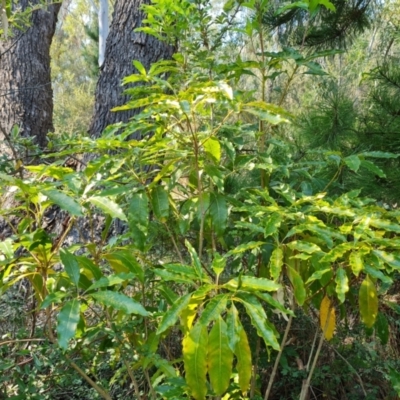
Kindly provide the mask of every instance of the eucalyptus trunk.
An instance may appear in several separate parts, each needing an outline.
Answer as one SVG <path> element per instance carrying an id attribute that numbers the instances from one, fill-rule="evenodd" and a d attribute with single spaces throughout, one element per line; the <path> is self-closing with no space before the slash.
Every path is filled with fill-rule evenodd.
<path id="1" fill-rule="evenodd" d="M 46 144 L 47 133 L 53 130 L 52 116 L 53 112 L 53 99 L 50 69 L 50 47 L 56 26 L 58 12 L 61 4 L 53 4 L 32 12 L 30 27 L 22 31 L 14 30 L 13 35 L 4 41 L 0 41 L 0 126 L 0 140 L 5 140 L 14 125 L 19 126 L 21 137 L 33 137 L 35 142 L 43 148 Z M 38 5 L 41 0 L 19 0 L 16 5 L 24 11 L 28 7 Z M 0 150 L 9 152 L 9 148 L 0 145 Z"/>
<path id="2" fill-rule="evenodd" d="M 173 53 L 173 48 L 151 36 L 133 31 L 141 26 L 144 15 L 140 8 L 142 4 L 148 3 L 148 1 L 140 0 L 116 0 L 112 22 L 106 43 L 105 59 L 100 71 L 100 75 L 96 90 L 94 113 L 89 131 L 91 137 L 98 137 L 107 126 L 120 121 L 125 122 L 135 114 L 135 110 L 123 112 L 111 112 L 112 108 L 126 103 L 128 97 L 123 94 L 124 88 L 121 84 L 123 78 L 135 72 L 131 60 L 139 60 L 147 69 L 153 62 L 163 59 L 169 59 Z"/>

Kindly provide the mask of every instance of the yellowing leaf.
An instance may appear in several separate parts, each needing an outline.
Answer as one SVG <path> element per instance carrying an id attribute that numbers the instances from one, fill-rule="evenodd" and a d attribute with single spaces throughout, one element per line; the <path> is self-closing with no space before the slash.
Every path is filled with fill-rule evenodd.
<path id="1" fill-rule="evenodd" d="M 366 279 L 362 282 L 359 293 L 359 303 L 361 318 L 364 324 L 369 328 L 373 326 L 377 317 L 378 311 L 378 302 L 377 291 L 374 284 L 371 280 L 367 274 Z"/>
<path id="2" fill-rule="evenodd" d="M 207 367 L 207 359 L 208 335 L 206 326 L 197 323 L 183 341 L 183 356 L 186 375 L 186 381 L 189 387 L 192 396 L 197 400 L 205 400 L 207 391 L 206 381 Z"/>
<path id="3" fill-rule="evenodd" d="M 335 314 L 335 310 L 329 298 L 325 296 L 322 301 L 320 307 L 320 325 L 323 332 L 326 340 L 331 340 L 333 336 L 335 328 L 336 318 Z"/>

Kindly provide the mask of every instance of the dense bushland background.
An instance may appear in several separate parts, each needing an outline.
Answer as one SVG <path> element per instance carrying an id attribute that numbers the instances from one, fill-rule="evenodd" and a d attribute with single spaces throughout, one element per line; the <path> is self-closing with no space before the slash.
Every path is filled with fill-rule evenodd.
<path id="1" fill-rule="evenodd" d="M 97 2 L 78 0 L 63 3 L 51 47 L 54 99 L 53 132 L 46 133 L 45 146 L 16 125 L 9 131 L 2 127 L 5 150 L 0 161 L 1 228 L 0 235 L 0 399 L 321 399 L 397 399 L 400 394 L 399 280 L 400 258 L 399 166 L 400 82 L 398 34 L 400 4 L 396 2 L 310 0 L 305 2 L 172 0 L 138 1 L 145 19 L 125 32 L 142 47 L 148 34 L 165 50 L 160 60 L 148 65 L 140 56 L 133 61 L 134 73 L 124 78 L 125 100 L 113 109 L 113 116 L 130 115 L 98 134 L 86 131 L 96 123 L 95 87 L 98 76 L 107 72 L 108 64 L 98 67 Z M 2 15 L 2 40 L 17 23 L 24 30 L 36 8 L 22 11 L 5 0 Z"/>

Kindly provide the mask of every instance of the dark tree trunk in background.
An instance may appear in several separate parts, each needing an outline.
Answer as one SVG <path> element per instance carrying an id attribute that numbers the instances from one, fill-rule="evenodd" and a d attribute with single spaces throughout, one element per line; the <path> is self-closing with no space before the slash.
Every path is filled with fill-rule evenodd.
<path id="1" fill-rule="evenodd" d="M 0 125 L 8 134 L 14 125 L 19 125 L 22 136 L 35 138 L 35 142 L 41 146 L 45 146 L 47 133 L 53 130 L 52 116 L 53 112 L 53 102 L 50 69 L 50 57 L 49 52 L 56 25 L 60 4 L 54 4 L 42 9 L 33 12 L 31 26 L 24 32 L 15 31 L 14 36 L 6 41 L 0 41 Z M 16 3 L 24 9 L 30 5 L 39 4 L 39 0 L 21 0 Z M 0 132 L 0 140 L 4 139 L 2 132 Z"/>
<path id="2" fill-rule="evenodd" d="M 122 94 L 124 89 L 121 84 L 123 78 L 135 72 L 131 60 L 139 60 L 147 68 L 156 60 L 172 58 L 173 48 L 146 34 L 132 31 L 140 26 L 144 15 L 140 8 L 142 4 L 149 3 L 145 0 L 116 0 L 114 8 L 114 14 L 106 44 L 105 61 L 101 69 L 100 76 L 96 89 L 94 114 L 89 132 L 91 137 L 98 137 L 108 125 L 121 121 L 126 122 L 135 114 L 135 110 L 124 112 L 111 112 L 112 108 L 127 102 L 128 98 Z"/>

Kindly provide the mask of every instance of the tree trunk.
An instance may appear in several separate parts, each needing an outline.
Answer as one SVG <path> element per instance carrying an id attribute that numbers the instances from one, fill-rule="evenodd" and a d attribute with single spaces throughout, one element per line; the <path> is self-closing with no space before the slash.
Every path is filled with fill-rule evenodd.
<path id="1" fill-rule="evenodd" d="M 141 5 L 148 2 L 147 0 L 116 0 L 114 10 L 113 18 L 106 44 L 105 60 L 100 72 L 100 77 L 96 88 L 94 113 L 89 131 L 91 137 L 99 137 L 102 131 L 109 125 L 121 121 L 126 122 L 135 114 L 135 110 L 113 113 L 112 108 L 127 102 L 128 97 L 123 95 L 123 88 L 121 84 L 123 78 L 135 72 L 131 60 L 139 60 L 147 69 L 152 63 L 162 59 L 169 59 L 173 53 L 173 48 L 146 34 L 133 32 L 134 29 L 140 27 L 144 14 L 140 9 Z"/>
<path id="2" fill-rule="evenodd" d="M 49 52 L 57 21 L 57 14 L 60 8 L 60 4 L 55 4 L 33 12 L 31 19 L 31 26 L 24 32 L 14 30 L 14 36 L 6 41 L 0 41 L 0 124 L 7 135 L 14 125 L 18 125 L 22 136 L 35 138 L 35 142 L 42 147 L 46 145 L 46 137 L 48 132 L 53 130 L 52 114 L 53 110 L 53 103 L 50 70 L 50 57 Z M 19 0 L 18 4 L 24 10 L 31 5 L 38 5 L 41 0 Z M 4 134 L 0 131 L 0 140 L 4 139 Z"/>

